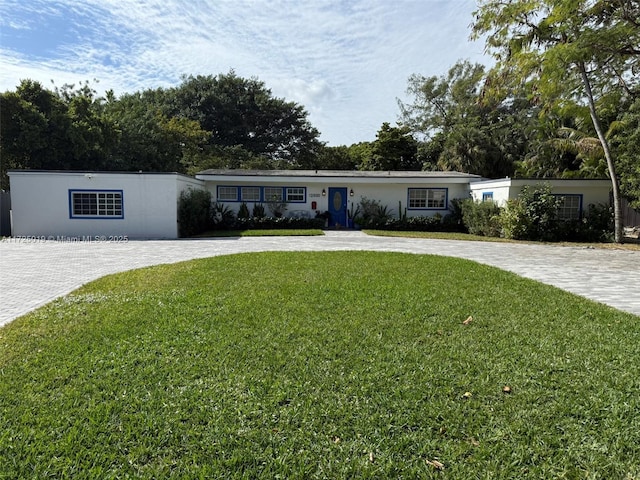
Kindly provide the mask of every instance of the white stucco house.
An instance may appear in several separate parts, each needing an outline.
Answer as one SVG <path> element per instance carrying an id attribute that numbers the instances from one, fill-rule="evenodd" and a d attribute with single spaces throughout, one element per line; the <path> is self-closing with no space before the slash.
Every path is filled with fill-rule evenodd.
<path id="1" fill-rule="evenodd" d="M 527 180 L 513 179 L 487 180 L 475 175 L 456 172 L 436 172 L 289 170 L 208 170 L 198 173 L 195 178 L 175 173 L 94 172 L 10 170 L 12 236 L 34 236 L 55 239 L 69 237 L 110 237 L 125 236 L 130 239 L 172 239 L 178 237 L 177 205 L 180 193 L 188 189 L 205 189 L 211 192 L 213 200 L 237 211 L 244 202 L 251 209 L 254 204 L 277 200 L 287 203 L 287 216 L 313 217 L 318 213 L 329 212 L 330 226 L 348 227 L 348 214 L 366 197 L 387 206 L 395 217 L 404 212 L 409 217 L 420 216 L 447 215 L 452 199 L 474 198 L 479 201 L 491 200 L 501 204 L 518 195 L 524 186 L 545 182 L 551 184 L 553 192 L 565 198 L 568 218 L 579 218 L 589 205 L 609 202 L 610 181 L 606 180 Z"/>
<path id="2" fill-rule="evenodd" d="M 236 170 L 208 170 L 198 173 L 195 178 L 202 180 L 217 202 L 226 204 L 236 211 L 244 201 L 250 207 L 255 203 L 262 203 L 276 199 L 287 203 L 289 216 L 314 216 L 318 213 L 329 212 L 330 226 L 348 226 L 348 212 L 352 212 L 363 198 L 373 199 L 388 207 L 395 216 L 406 211 L 408 217 L 417 216 L 446 215 L 449 211 L 450 200 L 454 198 L 469 198 L 469 182 L 480 180 L 478 175 L 455 172 L 378 171 L 278 170 L 268 171 Z"/>
<path id="3" fill-rule="evenodd" d="M 504 206 L 508 200 L 516 199 L 520 194 L 525 186 L 534 186 L 542 183 L 550 185 L 552 194 L 557 195 L 561 201 L 559 214 L 562 219 L 578 219 L 587 213 L 590 205 L 609 204 L 610 200 L 611 181 L 607 179 L 517 179 L 505 178 L 493 180 L 484 180 L 470 183 L 470 196 L 477 201 L 492 201 L 500 206 Z"/>

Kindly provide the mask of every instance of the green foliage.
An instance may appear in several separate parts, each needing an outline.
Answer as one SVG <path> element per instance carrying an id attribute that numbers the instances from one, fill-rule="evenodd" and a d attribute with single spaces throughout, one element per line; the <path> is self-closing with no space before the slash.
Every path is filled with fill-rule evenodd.
<path id="1" fill-rule="evenodd" d="M 306 110 L 298 104 L 274 97 L 264 83 L 254 78 L 244 79 L 231 72 L 214 76 L 186 76 L 178 87 L 166 91 L 167 101 L 167 110 L 172 117 L 185 118 L 194 121 L 209 134 L 208 145 L 216 149 L 241 148 L 249 158 L 259 158 L 265 160 L 270 168 L 311 168 L 321 148 L 321 144 L 318 140 L 319 132 L 308 122 Z M 244 164 L 233 168 L 249 168 Z"/>
<path id="2" fill-rule="evenodd" d="M 280 218 L 284 216 L 288 208 L 288 203 L 282 199 L 277 197 L 273 197 L 275 198 L 268 199 L 266 203 L 269 211 L 275 218 Z"/>
<path id="3" fill-rule="evenodd" d="M 252 229 L 259 230 L 265 230 L 274 229 L 278 230 L 287 229 L 320 229 L 324 227 L 324 219 L 314 218 L 274 217 L 266 217 L 241 218 L 237 218 L 233 224 L 228 228 L 235 230 L 248 230 Z"/>
<path id="4" fill-rule="evenodd" d="M 501 209 L 494 201 L 477 202 L 472 199 L 466 199 L 460 203 L 461 212 L 464 224 L 469 233 L 473 235 L 477 235 L 493 237 L 500 237 L 502 228 L 500 219 Z"/>
<path id="5" fill-rule="evenodd" d="M 212 211 L 211 194 L 208 190 L 193 189 L 189 189 L 181 192 L 178 202 L 178 213 L 179 237 L 186 237 L 196 235 L 205 231 L 211 227 L 212 217 Z"/>
<path id="6" fill-rule="evenodd" d="M 247 219 L 251 216 L 247 205 L 246 202 L 242 202 L 237 213 L 237 218 L 240 219 Z"/>
<path id="7" fill-rule="evenodd" d="M 213 204 L 212 211 L 212 224 L 215 229 L 228 229 L 233 228 L 236 222 L 236 216 L 232 209 L 225 204 L 217 202 Z"/>
<path id="8" fill-rule="evenodd" d="M 410 130 L 406 127 L 391 127 L 386 121 L 378 131 L 376 140 L 373 144 L 371 155 L 360 167 L 363 170 L 421 170 L 421 165 L 417 159 L 417 143 L 411 134 Z"/>
<path id="9" fill-rule="evenodd" d="M 391 210 L 386 205 L 382 205 L 380 201 L 374 199 L 370 199 L 366 197 L 361 197 L 359 204 L 359 210 L 354 219 L 355 223 L 359 224 L 363 228 L 376 228 L 383 227 L 389 221 L 393 219 L 393 215 Z"/>
<path id="10" fill-rule="evenodd" d="M 622 117 L 614 136 L 613 141 L 619 152 L 617 165 L 619 170 L 621 182 L 621 190 L 623 194 L 630 202 L 631 206 L 640 211 L 640 100 L 639 98 Z"/>
<path id="11" fill-rule="evenodd" d="M 464 222 L 463 213 L 463 205 L 466 199 L 451 199 L 449 206 L 449 213 L 444 216 L 442 220 L 443 230 L 449 232 L 460 232 L 464 233 L 468 232 Z"/>
<path id="12" fill-rule="evenodd" d="M 252 210 L 252 216 L 256 218 L 262 218 L 266 216 L 265 208 L 263 204 L 259 203 L 255 203 Z"/>
<path id="13" fill-rule="evenodd" d="M 5 478 L 336 478 L 471 479 L 634 478 L 640 464 L 640 401 L 637 392 L 640 364 L 638 318 L 522 277 L 469 261 L 427 255 L 363 252 L 273 252 L 224 256 L 155 267 L 104 277 L 0 329 L 0 404 L 0 470 Z M 445 465 L 443 472 L 426 463 L 436 459 Z M 471 314 L 474 322 L 461 324 Z"/>
<path id="14" fill-rule="evenodd" d="M 524 240 L 555 241 L 559 239 L 559 230 L 558 209 L 560 205 L 560 199 L 556 196 L 551 194 L 551 187 L 547 183 L 533 187 L 525 186 L 517 199 L 513 199 L 508 201 L 500 216 L 500 221 L 505 238 Z"/>

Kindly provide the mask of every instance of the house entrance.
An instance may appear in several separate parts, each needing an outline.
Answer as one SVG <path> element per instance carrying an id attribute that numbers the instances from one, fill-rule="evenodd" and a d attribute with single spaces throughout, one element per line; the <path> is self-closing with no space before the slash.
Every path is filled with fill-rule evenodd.
<path id="1" fill-rule="evenodd" d="M 329 190 L 329 198 L 328 198 L 330 218 L 329 227 L 347 227 L 347 188 L 330 187 Z"/>

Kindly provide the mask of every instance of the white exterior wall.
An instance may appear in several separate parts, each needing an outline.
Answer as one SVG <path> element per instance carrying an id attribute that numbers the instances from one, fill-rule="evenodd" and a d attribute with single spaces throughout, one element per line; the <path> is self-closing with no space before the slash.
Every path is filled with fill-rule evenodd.
<path id="1" fill-rule="evenodd" d="M 469 198 L 469 178 L 445 178 L 405 179 L 392 181 L 358 177 L 348 178 L 325 178 L 291 177 L 286 179 L 269 177 L 247 177 L 239 179 L 233 178 L 228 179 L 222 177 L 215 180 L 205 180 L 207 189 L 211 192 L 212 198 L 216 201 L 218 186 L 300 187 L 306 188 L 306 201 L 302 203 L 288 203 L 285 216 L 292 216 L 297 212 L 302 211 L 313 217 L 317 212 L 321 213 L 329 210 L 329 197 L 328 193 L 330 188 L 346 188 L 348 193 L 353 191 L 353 196 L 348 196 L 347 210 L 355 209 L 363 197 L 379 201 L 382 205 L 386 205 L 395 218 L 406 209 L 407 216 L 432 216 L 436 214 L 445 215 L 449 212 L 448 207 L 451 200 L 455 198 Z M 447 188 L 446 209 L 408 209 L 408 188 Z M 241 205 L 241 201 L 227 201 L 218 201 L 237 213 Z M 250 212 L 255 202 L 246 202 Z M 312 208 L 312 202 L 316 202 L 316 209 Z M 399 212 L 399 201 L 403 211 Z M 324 189 L 325 195 L 321 195 Z"/>
<path id="2" fill-rule="evenodd" d="M 178 237 L 177 214 L 177 201 L 180 191 L 189 188 L 203 188 L 201 181 L 176 174 L 160 174 L 95 172 L 59 172 L 11 171 L 10 175 L 12 203 L 13 236 L 74 237 L 126 236 L 130 239 L 143 238 L 169 239 Z M 71 218 L 69 190 L 111 190 L 122 191 L 123 218 Z"/>
<path id="3" fill-rule="evenodd" d="M 503 179 L 477 182 L 470 184 L 471 195 L 474 200 L 481 201 L 484 193 L 493 193 L 493 201 L 500 206 L 504 206 L 508 200 L 517 198 L 526 184 L 532 187 L 543 184 L 550 184 L 552 194 L 581 195 L 583 212 L 588 212 L 589 205 L 606 204 L 610 203 L 609 197 L 612 183 L 608 180 L 603 180 L 541 179 Z"/>

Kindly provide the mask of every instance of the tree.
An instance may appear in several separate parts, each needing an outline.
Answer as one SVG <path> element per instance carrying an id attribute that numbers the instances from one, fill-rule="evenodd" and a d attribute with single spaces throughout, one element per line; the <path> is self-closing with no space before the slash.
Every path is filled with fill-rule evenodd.
<path id="1" fill-rule="evenodd" d="M 615 222 L 615 242 L 622 242 L 622 215 L 619 183 L 613 153 L 605 134 L 606 130 L 597 106 L 598 100 L 621 89 L 628 95 L 634 95 L 637 87 L 633 72 L 640 67 L 640 23 L 640 4 L 633 0 L 533 0 L 525 2 L 518 0 L 485 0 L 480 2 L 473 28 L 474 39 L 487 35 L 487 47 L 499 63 L 497 67 L 513 73 L 517 80 L 530 84 L 534 99 L 548 107 L 570 101 L 580 101 L 588 106 L 593 127 L 602 146 L 612 184 Z"/>
<path id="2" fill-rule="evenodd" d="M 208 135 L 196 121 L 180 117 L 170 117 L 165 113 L 164 92 L 160 89 L 124 95 L 117 100 L 113 99 L 106 104 L 105 113 L 113 124 L 117 134 L 107 167 L 108 170 L 143 171 L 173 171 L 185 174 L 191 166 L 198 164 Z"/>
<path id="3" fill-rule="evenodd" d="M 240 147 L 249 153 L 251 158 L 262 157 L 273 167 L 308 168 L 313 165 L 322 146 L 318 139 L 319 133 L 309 122 L 304 108 L 292 102 L 273 97 L 270 90 L 260 80 L 240 78 L 232 71 L 225 75 L 185 77 L 181 85 L 166 92 L 166 113 L 170 116 L 182 117 L 198 122 L 201 128 L 209 133 L 208 144 L 221 149 Z"/>
<path id="4" fill-rule="evenodd" d="M 612 135 L 612 143 L 616 146 L 619 154 L 618 159 L 622 193 L 629 199 L 631 206 L 637 210 L 640 210 L 640 99 L 638 99 L 622 117 L 616 129 Z"/>
<path id="5" fill-rule="evenodd" d="M 412 136 L 407 127 L 391 127 L 389 123 L 384 122 L 377 134 L 376 140 L 373 144 L 370 158 L 360 167 L 364 170 L 420 170 L 421 165 L 417 160 L 417 142 Z"/>
<path id="6" fill-rule="evenodd" d="M 508 95 L 501 91 L 499 95 L 491 87 L 495 80 L 485 73 L 484 66 L 460 60 L 443 77 L 425 77 L 413 74 L 409 79 L 408 93 L 413 96 L 413 104 L 399 102 L 402 124 L 429 145 L 420 148 L 422 168 L 461 171 L 478 174 L 487 177 L 500 177 L 513 174 L 515 161 L 524 155 L 530 130 L 528 126 L 532 120 L 530 103 L 512 92 Z"/>
<path id="7" fill-rule="evenodd" d="M 324 146 L 319 152 L 317 160 L 314 168 L 333 170 L 352 170 L 357 169 L 359 163 L 359 159 L 351 153 L 349 147 L 343 145 L 334 147 L 328 146 Z"/>

